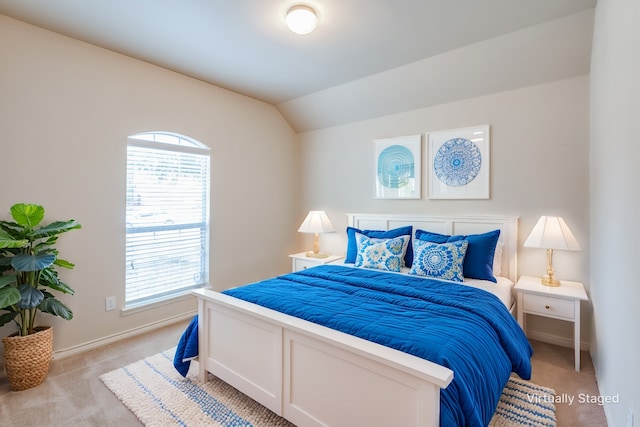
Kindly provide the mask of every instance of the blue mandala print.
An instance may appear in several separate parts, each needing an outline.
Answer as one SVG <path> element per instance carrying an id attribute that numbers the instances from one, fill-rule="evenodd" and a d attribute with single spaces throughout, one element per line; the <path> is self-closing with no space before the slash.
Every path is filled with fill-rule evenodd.
<path id="1" fill-rule="evenodd" d="M 414 260 L 409 274 L 432 277 L 462 282 L 464 278 L 463 273 L 463 264 L 468 244 L 468 240 L 463 240 L 447 243 L 439 244 L 416 239 L 413 244 L 414 254 Z"/>
<path id="2" fill-rule="evenodd" d="M 409 236 L 402 236 L 391 239 L 384 239 L 370 238 L 357 232 L 355 235 L 358 249 L 355 265 L 357 267 L 371 268 L 390 271 L 399 272 L 402 265 L 402 260 L 405 254 L 408 243 Z"/>
<path id="3" fill-rule="evenodd" d="M 482 164 L 482 156 L 480 150 L 474 142 L 464 138 L 455 138 L 447 141 L 438 149 L 433 162 L 434 171 L 439 180 L 449 186 L 454 187 L 460 187 L 466 185 L 475 179 L 479 172 Z"/>
<path id="4" fill-rule="evenodd" d="M 415 178 L 415 162 L 413 154 L 408 148 L 400 145 L 391 145 L 383 150 L 379 155 L 377 161 L 377 176 L 381 185 L 388 188 L 400 188 L 410 183 L 410 179 Z"/>

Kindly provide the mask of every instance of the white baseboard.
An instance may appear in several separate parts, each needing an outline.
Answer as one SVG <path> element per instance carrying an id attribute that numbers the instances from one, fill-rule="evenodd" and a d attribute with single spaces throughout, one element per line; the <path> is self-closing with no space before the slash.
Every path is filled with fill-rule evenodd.
<path id="1" fill-rule="evenodd" d="M 179 322 L 190 319 L 197 314 L 197 310 L 196 310 L 135 328 L 88 342 L 62 350 L 54 351 L 53 359 L 58 360 L 87 351 L 128 338 L 132 337 Z M 568 348 L 573 348 L 573 339 L 541 332 L 529 330 L 527 333 L 528 338 L 534 340 L 548 343 Z M 589 351 L 589 343 L 581 341 L 581 351 Z"/>
<path id="2" fill-rule="evenodd" d="M 574 347 L 574 342 L 572 338 L 563 337 L 546 333 L 528 330 L 527 333 L 527 337 L 530 339 L 560 346 L 573 349 Z M 589 351 L 589 342 L 580 341 L 580 347 L 581 351 Z"/>
<path id="3" fill-rule="evenodd" d="M 54 351 L 52 359 L 57 360 L 98 348 L 99 347 L 155 330 L 169 325 L 193 318 L 197 314 L 197 310 L 185 313 L 156 322 L 150 323 L 142 326 L 94 340 L 61 350 Z"/>

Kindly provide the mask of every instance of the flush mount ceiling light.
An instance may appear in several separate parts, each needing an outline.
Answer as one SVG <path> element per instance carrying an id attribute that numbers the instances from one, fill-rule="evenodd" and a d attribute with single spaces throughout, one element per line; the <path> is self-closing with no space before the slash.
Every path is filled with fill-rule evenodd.
<path id="1" fill-rule="evenodd" d="M 294 5 L 287 12 L 286 21 L 287 25 L 292 32 L 303 35 L 312 32 L 316 27 L 318 20 L 315 10 L 309 6 L 303 5 Z"/>

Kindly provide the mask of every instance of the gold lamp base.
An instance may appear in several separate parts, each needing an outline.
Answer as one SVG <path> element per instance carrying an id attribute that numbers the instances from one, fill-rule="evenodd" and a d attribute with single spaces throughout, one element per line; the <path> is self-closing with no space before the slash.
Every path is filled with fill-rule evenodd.
<path id="1" fill-rule="evenodd" d="M 547 249 L 547 259 L 548 263 L 547 268 L 547 273 L 541 279 L 541 283 L 545 286 L 552 287 L 556 287 L 560 286 L 560 281 L 554 277 L 554 271 L 552 265 L 553 249 Z"/>
<path id="2" fill-rule="evenodd" d="M 325 253 L 320 252 L 319 247 L 319 237 L 318 233 L 314 233 L 314 247 L 313 251 L 306 252 L 306 256 L 308 257 L 317 258 L 327 258 L 329 255 Z"/>
<path id="3" fill-rule="evenodd" d="M 329 257 L 329 255 L 325 253 L 321 253 L 321 252 L 316 253 L 312 251 L 306 252 L 306 254 L 307 257 L 316 258 L 325 258 Z"/>
<path id="4" fill-rule="evenodd" d="M 555 277 L 550 277 L 546 275 L 541 278 L 541 283 L 546 286 L 551 287 L 556 287 L 560 286 L 560 281 L 554 278 Z"/>

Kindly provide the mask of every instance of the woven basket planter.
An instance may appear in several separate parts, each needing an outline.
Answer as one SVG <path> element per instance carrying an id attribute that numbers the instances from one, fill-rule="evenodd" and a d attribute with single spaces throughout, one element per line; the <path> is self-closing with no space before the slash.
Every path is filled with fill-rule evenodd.
<path id="1" fill-rule="evenodd" d="M 19 336 L 17 333 L 2 339 L 4 347 L 5 368 L 10 385 L 14 391 L 18 391 L 28 389 L 39 385 L 46 379 L 53 351 L 53 335 L 51 327 L 44 327 L 40 328 L 35 328 L 38 332 L 25 336 Z"/>

